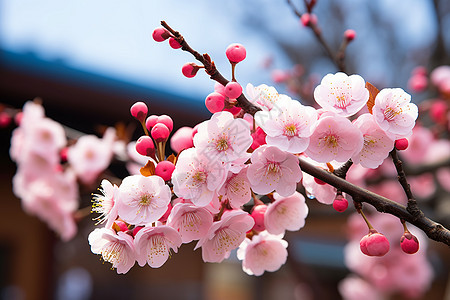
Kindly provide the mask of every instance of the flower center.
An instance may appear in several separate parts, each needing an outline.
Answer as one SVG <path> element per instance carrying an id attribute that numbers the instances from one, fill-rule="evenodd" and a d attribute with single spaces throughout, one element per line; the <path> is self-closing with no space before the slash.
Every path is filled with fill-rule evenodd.
<path id="1" fill-rule="evenodd" d="M 145 194 L 141 196 L 141 200 L 140 200 L 139 204 L 143 206 L 148 206 L 151 202 L 152 198 L 153 200 L 153 195 L 147 194 Z"/>
<path id="2" fill-rule="evenodd" d="M 336 106 L 343 109 L 343 108 L 347 107 L 350 101 L 349 100 L 349 96 L 348 98 L 345 94 L 341 94 L 336 96 Z"/>
<path id="3" fill-rule="evenodd" d="M 290 125 L 286 125 L 284 129 L 284 135 L 289 136 L 287 137 L 292 137 L 296 135 L 297 133 L 297 127 L 293 124 L 288 124 Z"/>
<path id="4" fill-rule="evenodd" d="M 364 135 L 364 147 L 368 147 L 376 143 L 375 142 L 375 141 L 373 137 L 369 135 Z"/>
<path id="5" fill-rule="evenodd" d="M 280 167 L 279 163 L 273 162 L 269 162 L 267 165 L 266 174 L 276 174 L 280 172 L 281 171 L 281 167 Z"/>
<path id="6" fill-rule="evenodd" d="M 328 147 L 332 147 L 334 148 L 338 146 L 338 138 L 335 138 L 337 137 L 333 135 L 329 135 L 325 137 L 324 136 L 324 140 Z"/>
<path id="7" fill-rule="evenodd" d="M 194 174 L 196 175 L 193 175 L 193 179 L 195 184 L 201 184 L 205 182 L 207 177 L 207 174 L 203 171 L 199 171 Z"/>
<path id="8" fill-rule="evenodd" d="M 112 263 L 114 268 L 118 263 L 122 260 L 121 252 L 122 253 L 124 249 L 124 245 L 118 242 L 111 242 L 103 248 L 101 253 L 103 260 Z"/>
<path id="9" fill-rule="evenodd" d="M 229 148 L 228 141 L 225 137 L 221 137 L 217 142 L 216 145 L 216 149 L 219 151 L 225 151 Z"/>
<path id="10" fill-rule="evenodd" d="M 384 114 L 385 119 L 389 120 L 390 121 L 394 119 L 399 113 L 400 115 L 401 110 L 398 111 L 390 107 L 389 107 L 387 108 L 386 108 L 383 114 Z"/>

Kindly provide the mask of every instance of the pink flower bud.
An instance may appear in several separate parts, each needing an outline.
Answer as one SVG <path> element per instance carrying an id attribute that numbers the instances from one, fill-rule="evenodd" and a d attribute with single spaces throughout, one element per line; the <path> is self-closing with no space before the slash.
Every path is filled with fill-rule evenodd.
<path id="1" fill-rule="evenodd" d="M 445 101 L 439 100 L 433 103 L 430 108 L 430 116 L 433 121 L 437 123 L 445 123 L 446 119 L 447 107 L 447 103 L 446 105 Z"/>
<path id="2" fill-rule="evenodd" d="M 192 137 L 193 128 L 189 127 L 183 127 L 179 129 L 172 135 L 172 136 L 170 140 L 170 145 L 173 151 L 177 153 L 178 153 L 183 150 L 186 149 L 193 147 L 193 135 Z"/>
<path id="3" fill-rule="evenodd" d="M 5 128 L 10 125 L 10 124 L 12 120 L 11 116 L 7 113 L 5 112 L 1 112 L 0 115 L 0 128 Z"/>
<path id="4" fill-rule="evenodd" d="M 175 166 L 172 162 L 168 161 L 160 161 L 156 166 L 155 170 L 155 174 L 159 176 L 165 181 L 169 181 L 175 168 Z"/>
<path id="5" fill-rule="evenodd" d="M 65 147 L 61 149 L 60 154 L 60 158 L 62 162 L 67 162 L 68 154 L 69 147 Z"/>
<path id="6" fill-rule="evenodd" d="M 428 80 L 426 76 L 422 75 L 413 75 L 408 81 L 408 86 L 411 91 L 417 93 L 424 91 L 427 87 L 428 83 Z"/>
<path id="7" fill-rule="evenodd" d="M 136 226 L 133 230 L 132 235 L 133 233 L 133 237 L 136 236 L 136 235 L 140 230 L 144 228 L 144 226 Z"/>
<path id="8" fill-rule="evenodd" d="M 242 93 L 242 88 L 240 84 L 236 82 L 230 82 L 228 83 L 227 83 L 224 90 L 225 94 L 228 98 L 235 99 L 239 97 Z"/>
<path id="9" fill-rule="evenodd" d="M 356 34 L 355 30 L 351 29 L 347 29 L 344 33 L 344 36 L 347 41 L 351 41 L 355 39 L 356 35 Z"/>
<path id="10" fill-rule="evenodd" d="M 246 50 L 244 46 L 240 44 L 235 43 L 228 46 L 226 50 L 226 55 L 230 62 L 233 63 L 238 63 L 245 59 L 246 57 Z"/>
<path id="11" fill-rule="evenodd" d="M 412 254 L 416 253 L 419 249 L 419 242 L 417 238 L 409 232 L 405 232 L 401 238 L 400 241 L 400 243 L 402 251 L 408 254 Z"/>
<path id="12" fill-rule="evenodd" d="M 361 239 L 360 244 L 360 248 L 363 253 L 369 256 L 383 256 L 389 251 L 390 245 L 389 247 L 389 242 L 385 236 L 383 234 L 379 233 L 375 230 L 371 230 L 368 235 L 365 236 Z"/>
<path id="13" fill-rule="evenodd" d="M 151 135 L 156 142 L 163 142 L 167 140 L 169 136 L 170 132 L 166 125 L 165 125 L 162 123 L 158 123 L 154 125 L 151 131 Z"/>
<path id="14" fill-rule="evenodd" d="M 171 133 L 173 129 L 173 121 L 171 117 L 167 115 L 162 115 L 158 117 L 157 122 L 157 123 L 161 123 L 165 125 L 169 130 Z"/>
<path id="15" fill-rule="evenodd" d="M 258 231 L 263 231 L 266 229 L 264 223 L 264 216 L 266 211 L 268 207 L 267 205 L 262 204 L 260 205 L 254 206 L 251 213 L 251 217 L 254 219 L 255 223 L 253 230 Z"/>
<path id="16" fill-rule="evenodd" d="M 324 185 L 327 183 L 318 178 L 314 177 L 314 181 L 318 184 L 320 185 Z"/>
<path id="17" fill-rule="evenodd" d="M 303 15 L 302 13 L 300 20 L 302 24 L 302 25 L 306 27 L 310 25 L 311 17 L 309 13 L 304 13 Z"/>
<path id="18" fill-rule="evenodd" d="M 252 138 L 253 138 L 253 142 L 251 146 L 252 149 L 254 150 L 258 148 L 260 146 L 266 144 L 266 139 L 265 141 L 266 135 L 267 134 L 263 131 L 261 127 L 258 127 L 255 132 L 251 134 Z"/>
<path id="19" fill-rule="evenodd" d="M 216 92 L 213 92 L 207 96 L 205 100 L 205 104 L 208 110 L 212 113 L 214 113 L 222 111 L 224 107 L 225 96 L 222 95 Z"/>
<path id="20" fill-rule="evenodd" d="M 143 102 L 135 102 L 130 109 L 131 115 L 135 118 L 141 122 L 143 122 L 145 119 L 147 115 L 148 110 L 147 105 Z"/>
<path id="21" fill-rule="evenodd" d="M 348 200 L 341 195 L 337 195 L 334 201 L 333 202 L 333 207 L 336 211 L 340 212 L 344 212 L 348 207 Z"/>
<path id="22" fill-rule="evenodd" d="M 149 131 L 151 130 L 153 126 L 155 126 L 158 121 L 158 116 L 154 115 L 149 116 L 146 120 L 146 124 L 145 122 L 146 127 Z"/>
<path id="23" fill-rule="evenodd" d="M 122 221 L 118 220 L 114 221 L 114 222 L 112 226 L 113 229 L 117 232 L 121 231 L 124 232 L 128 231 L 128 228 L 126 223 Z"/>
<path id="24" fill-rule="evenodd" d="M 403 139 L 399 139 L 395 141 L 395 148 L 398 150 L 406 150 L 408 147 L 409 143 L 407 139 L 405 138 L 401 138 Z"/>
<path id="25" fill-rule="evenodd" d="M 136 151 L 140 154 L 146 156 L 153 156 L 155 152 L 155 149 L 153 141 L 149 136 L 142 136 L 137 140 L 136 145 Z"/>
<path id="26" fill-rule="evenodd" d="M 175 38 L 171 37 L 169 39 L 169 44 L 173 49 L 177 49 L 181 48 L 181 46 Z"/>
<path id="27" fill-rule="evenodd" d="M 16 125 L 19 126 L 22 120 L 23 116 L 23 112 L 21 112 L 17 113 L 14 117 L 14 120 Z"/>
<path id="28" fill-rule="evenodd" d="M 171 36 L 169 32 L 164 28 L 163 27 L 159 27 L 154 30 L 152 34 L 153 39 L 157 42 L 161 42 L 167 39 Z"/>
<path id="29" fill-rule="evenodd" d="M 224 109 L 224 111 L 227 111 L 231 113 L 235 116 L 236 116 L 241 113 L 242 109 L 242 108 L 235 106 L 232 107 Z"/>
<path id="30" fill-rule="evenodd" d="M 164 214 L 158 221 L 162 222 L 166 222 L 168 218 L 173 207 L 171 203 L 169 202 L 167 210 Z"/>
<path id="31" fill-rule="evenodd" d="M 183 65 L 182 70 L 183 75 L 189 78 L 193 78 L 197 73 L 200 68 L 199 66 L 194 63 L 185 63 L 187 64 Z"/>

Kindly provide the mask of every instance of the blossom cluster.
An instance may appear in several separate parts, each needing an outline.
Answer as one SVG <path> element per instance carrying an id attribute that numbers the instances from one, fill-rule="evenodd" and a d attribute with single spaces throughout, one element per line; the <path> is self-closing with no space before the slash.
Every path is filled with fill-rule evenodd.
<path id="1" fill-rule="evenodd" d="M 410 102 L 411 96 L 401 89 L 384 89 L 376 94 L 370 93 L 362 76 L 339 73 L 326 75 L 314 91 L 314 97 L 319 107 L 306 106 L 266 85 L 255 86 L 248 84 L 245 90 L 247 98 L 260 109 L 254 116 L 246 113 L 235 104 L 243 89 L 237 89 L 239 93 L 230 95 L 224 86 L 216 84 L 215 93 L 222 96 L 214 98 L 216 105 L 212 117 L 193 128 L 183 127 L 170 138 L 170 146 L 179 154 L 166 157 L 164 150 L 174 123 L 160 116 L 147 116 L 147 106 L 141 102 L 134 104 L 131 112 L 149 134 L 140 138 L 136 144 L 136 150 L 147 157 L 148 162 L 139 174 L 126 177 L 118 187 L 104 179 L 100 195 L 94 195 L 95 209 L 105 226 L 94 230 L 88 237 L 92 252 L 99 254 L 121 273 L 126 273 L 136 262 L 141 266 L 161 267 L 182 244 L 197 241 L 195 249 L 201 248 L 203 261 L 208 262 L 222 262 L 236 249 L 245 273 L 259 276 L 266 271 L 276 271 L 287 261 L 287 243 L 283 238 L 286 230 L 295 231 L 304 227 L 308 211 L 304 196 L 297 192 L 297 186 L 302 182 L 309 196 L 325 204 L 337 203 L 336 210 L 344 211 L 348 203 L 336 189 L 302 172 L 298 161 L 299 157 L 309 160 L 319 167 L 339 166 L 349 160 L 365 168 L 378 168 L 393 149 L 396 141 L 410 136 L 418 114 L 417 106 Z M 211 108 L 210 94 L 204 103 Z"/>

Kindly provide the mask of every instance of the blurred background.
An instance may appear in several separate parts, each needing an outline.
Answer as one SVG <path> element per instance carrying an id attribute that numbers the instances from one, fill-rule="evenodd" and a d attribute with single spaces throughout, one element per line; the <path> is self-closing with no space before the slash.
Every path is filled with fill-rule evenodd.
<path id="1" fill-rule="evenodd" d="M 169 114 L 174 120 L 175 128 L 194 125 L 208 118 L 209 114 L 204 105 L 204 99 L 214 89 L 214 83 L 202 72 L 190 80 L 181 74 L 181 65 L 194 60 L 190 54 L 170 48 L 168 43 L 155 43 L 150 35 L 163 19 L 182 33 L 193 48 L 202 53 L 208 52 L 224 76 L 230 78 L 231 69 L 225 55 L 225 48 L 232 43 L 241 43 L 247 48 L 247 58 L 237 66 L 237 80 L 244 86 L 248 83 L 274 85 L 278 90 L 306 103 L 311 102 L 313 89 L 325 74 L 337 72 L 337 68 L 323 50 L 309 28 L 303 26 L 286 1 L 254 0 L 206 1 L 83 0 L 71 1 L 43 0 L 0 0 L 0 103 L 19 108 L 27 101 L 39 96 L 42 100 L 47 116 L 65 125 L 86 133 L 97 133 L 98 125 L 114 126 L 118 122 L 133 123 L 128 108 L 136 101 L 146 101 L 150 114 Z M 94 229 L 94 223 L 89 217 L 80 221 L 78 234 L 72 241 L 63 243 L 39 220 L 22 212 L 19 200 L 12 195 L 11 179 L 16 169 L 8 154 L 9 142 L 13 126 L 1 129 L 0 210 L 0 295 L 3 299 L 237 299 L 339 299 L 338 284 L 349 272 L 344 262 L 344 247 L 347 241 L 346 214 L 338 214 L 316 201 L 308 201 L 310 212 L 305 228 L 286 237 L 290 244 L 288 263 L 275 273 L 266 273 L 260 277 L 247 277 L 235 255 L 220 265 L 202 263 L 200 250 L 192 251 L 196 244 L 185 245 L 160 269 L 134 267 L 127 275 L 119 275 L 90 251 L 86 236 Z M 400 87 L 413 94 L 416 104 L 436 96 L 437 90 L 429 89 L 416 93 L 409 84 L 412 72 L 421 65 L 429 72 L 438 66 L 450 64 L 450 3 L 444 0 L 376 1 L 339 0 L 318 0 L 314 9 L 324 38 L 334 53 L 338 51 L 345 29 L 356 29 L 357 37 L 348 47 L 346 55 L 347 74 L 356 73 L 379 88 Z M 431 287 L 421 299 L 450 299 L 448 283 L 449 263 L 448 247 L 429 241 L 429 257 L 435 276 Z M 449 193 L 442 191 L 425 202 L 427 215 L 449 225 Z M 304 1 L 292 1 L 300 12 L 305 12 Z M 82 195 L 85 206 L 89 204 L 90 189 Z M 402 295 L 394 295 L 392 299 L 404 299 Z"/>

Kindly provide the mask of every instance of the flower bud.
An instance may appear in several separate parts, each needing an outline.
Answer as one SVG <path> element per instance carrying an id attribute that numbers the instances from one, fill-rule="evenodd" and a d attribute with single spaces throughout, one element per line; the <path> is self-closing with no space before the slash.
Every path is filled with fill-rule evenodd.
<path id="1" fill-rule="evenodd" d="M 356 35 L 356 34 L 355 30 L 351 29 L 347 29 L 344 33 L 344 36 L 347 41 L 351 41 L 355 39 Z"/>
<path id="2" fill-rule="evenodd" d="M 153 141 L 149 136 L 142 136 L 137 140 L 136 145 L 136 151 L 140 154 L 146 156 L 153 156 L 155 153 L 155 149 Z"/>
<path id="3" fill-rule="evenodd" d="M 261 204 L 262 205 L 257 205 L 253 207 L 251 214 L 251 217 L 254 219 L 255 223 L 253 229 L 253 230 L 258 231 L 264 231 L 265 229 L 264 220 L 264 216 L 267 209 L 268 208 L 267 205 Z"/>
<path id="4" fill-rule="evenodd" d="M 348 207 L 348 200 L 341 195 L 337 195 L 334 201 L 333 202 L 333 207 L 336 211 L 340 212 L 344 212 Z"/>
<path id="5" fill-rule="evenodd" d="M 224 107 L 225 96 L 222 95 L 222 94 L 215 92 L 211 93 L 210 93 L 205 100 L 205 104 L 208 110 L 212 113 L 214 113 L 222 111 Z"/>
<path id="6" fill-rule="evenodd" d="M 157 42 L 161 42 L 169 38 L 171 35 L 165 28 L 161 27 L 159 27 L 154 30 L 152 34 L 153 39 Z"/>
<path id="7" fill-rule="evenodd" d="M 182 47 L 175 38 L 171 37 L 169 39 L 169 45 L 174 49 L 178 49 Z"/>
<path id="8" fill-rule="evenodd" d="M 230 62 L 233 63 L 238 63 L 245 59 L 246 57 L 246 50 L 244 46 L 240 44 L 236 43 L 228 46 L 226 50 L 226 55 Z"/>
<path id="9" fill-rule="evenodd" d="M 169 130 L 171 133 L 173 129 L 173 121 L 171 117 L 167 115 L 160 115 L 162 116 L 158 116 L 157 123 L 161 123 L 165 125 Z"/>
<path id="10" fill-rule="evenodd" d="M 399 139 L 395 141 L 395 148 L 398 150 L 406 150 L 408 147 L 409 142 L 408 141 L 406 138 L 401 138 L 403 139 Z"/>
<path id="11" fill-rule="evenodd" d="M 156 124 L 157 122 L 158 124 L 158 116 L 154 115 L 149 116 L 146 120 L 146 124 L 145 122 L 146 128 L 150 131 Z"/>
<path id="12" fill-rule="evenodd" d="M 412 254 L 416 253 L 419 249 L 419 242 L 416 236 L 412 235 L 409 231 L 404 233 L 400 240 L 400 243 L 402 251 L 408 254 Z"/>
<path id="13" fill-rule="evenodd" d="M 152 128 L 151 133 L 151 135 L 153 138 L 157 143 L 166 141 L 168 139 L 170 132 L 166 125 L 165 125 L 162 123 L 158 123 Z"/>
<path id="14" fill-rule="evenodd" d="M 182 70 L 183 75 L 189 78 L 193 78 L 197 73 L 200 68 L 200 66 L 199 66 L 194 63 L 185 63 L 187 64 L 183 65 Z"/>
<path id="15" fill-rule="evenodd" d="M 131 115 L 135 118 L 141 122 L 143 122 L 145 119 L 147 115 L 148 110 L 147 105 L 143 102 L 135 102 L 130 109 Z"/>
<path id="16" fill-rule="evenodd" d="M 388 252 L 390 247 L 389 242 L 386 237 L 382 234 L 377 232 L 376 230 L 372 229 L 369 234 L 363 237 L 360 242 L 360 248 L 363 253 L 369 256 L 384 256 Z"/>
<path id="17" fill-rule="evenodd" d="M 160 161 L 156 166 L 155 171 L 155 175 L 159 176 L 165 181 L 169 181 L 175 168 L 175 166 L 172 162 L 168 161 Z"/>
<path id="18" fill-rule="evenodd" d="M 231 82 L 227 83 L 224 89 L 225 95 L 226 96 L 229 98 L 234 99 L 238 98 L 242 93 L 242 88 L 240 84 L 236 82 Z"/>

